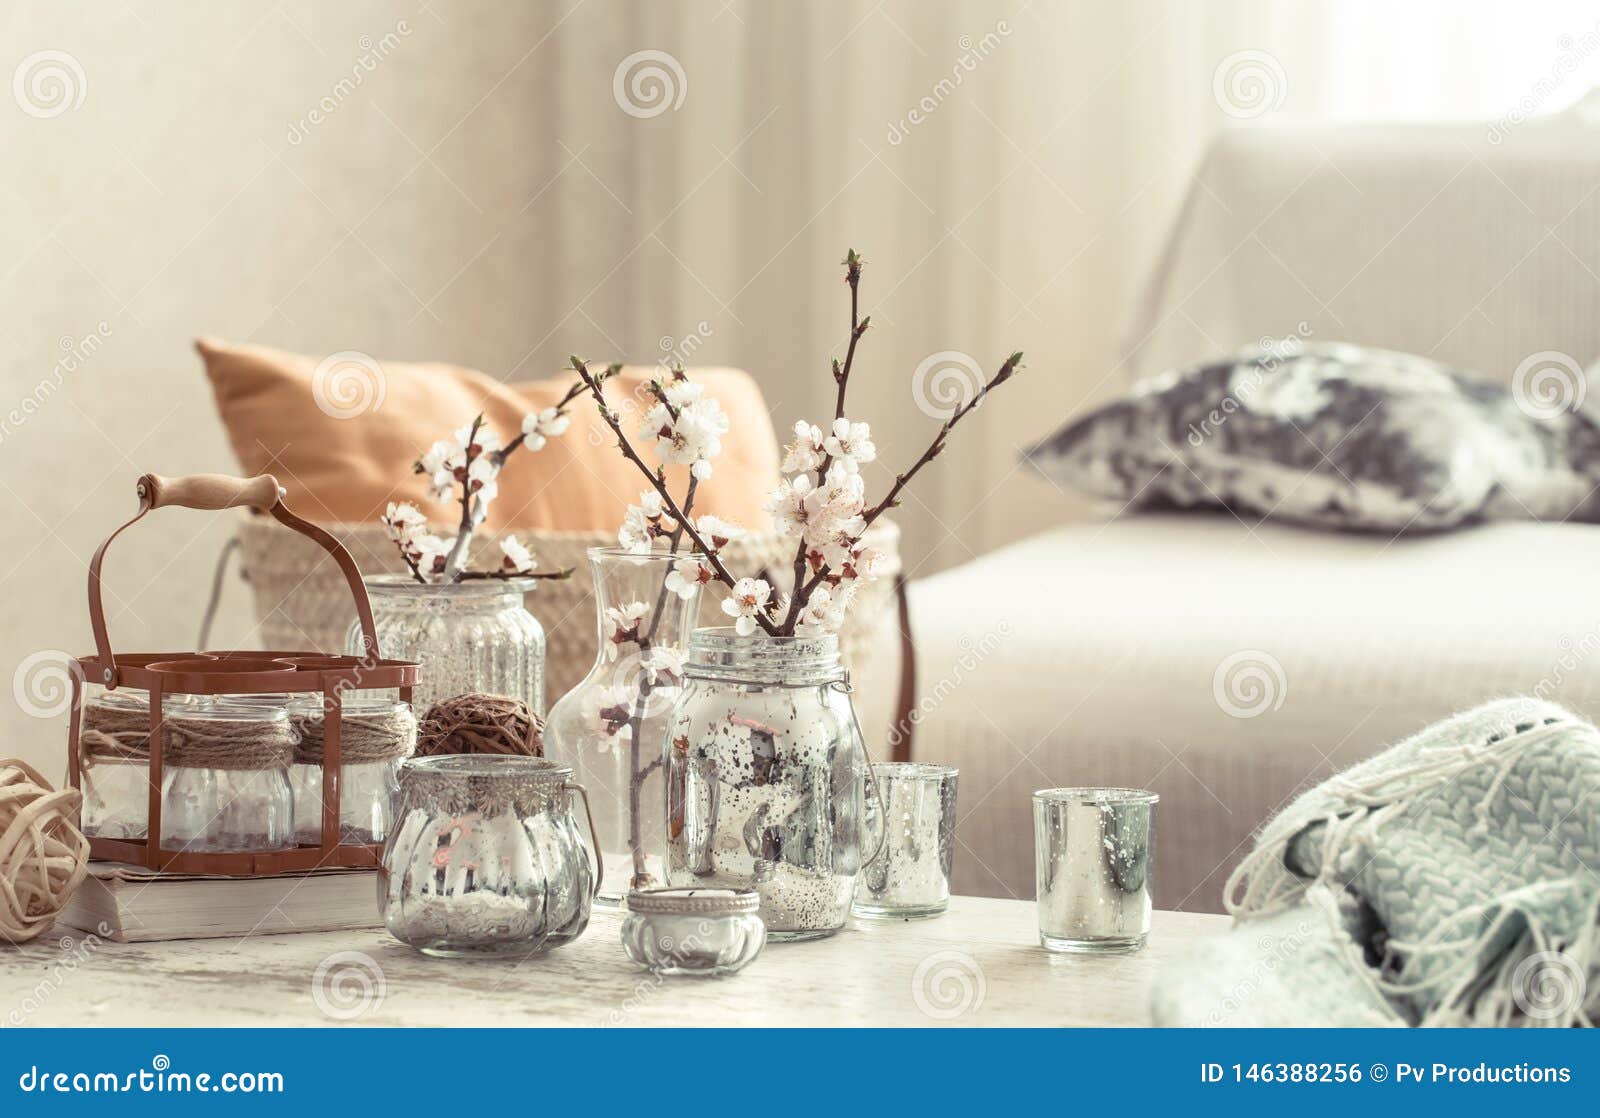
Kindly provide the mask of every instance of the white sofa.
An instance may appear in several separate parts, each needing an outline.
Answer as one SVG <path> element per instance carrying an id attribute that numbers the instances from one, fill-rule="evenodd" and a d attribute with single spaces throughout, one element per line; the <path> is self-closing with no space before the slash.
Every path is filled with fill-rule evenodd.
<path id="1" fill-rule="evenodd" d="M 1596 717 L 1600 705 L 1600 526 L 1503 522 L 1432 537 L 1387 538 L 1319 532 L 1215 514 L 1129 516 L 1068 525 L 912 585 L 910 601 L 920 686 L 913 755 L 961 766 L 956 889 L 997 896 L 1033 896 L 1031 791 L 1054 785 L 1133 785 L 1160 792 L 1155 890 L 1159 906 L 1218 911 L 1227 874 L 1263 820 L 1296 791 L 1441 716 L 1495 695 L 1534 692 Z M 1137 377 L 1289 334 L 1411 351 L 1505 380 L 1531 356 L 1556 352 L 1583 366 L 1600 356 L 1600 129 L 1575 114 L 1518 128 L 1492 143 L 1487 126 L 1272 128 L 1227 133 L 1209 153 L 1134 316 L 1127 367 Z"/>

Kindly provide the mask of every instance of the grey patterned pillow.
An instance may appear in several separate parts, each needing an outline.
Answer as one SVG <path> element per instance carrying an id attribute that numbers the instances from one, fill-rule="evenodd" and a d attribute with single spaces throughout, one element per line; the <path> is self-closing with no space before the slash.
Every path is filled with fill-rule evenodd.
<path id="1" fill-rule="evenodd" d="M 1052 481 L 1131 508 L 1166 505 L 1225 507 L 1243 513 L 1328 527 L 1394 532 L 1448 528 L 1478 519 L 1600 519 L 1600 427 L 1581 411 L 1537 418 L 1520 408 L 1511 391 L 1423 358 L 1344 344 L 1284 345 L 1255 347 L 1235 358 L 1164 374 L 1120 400 L 1077 419 L 1025 454 Z"/>

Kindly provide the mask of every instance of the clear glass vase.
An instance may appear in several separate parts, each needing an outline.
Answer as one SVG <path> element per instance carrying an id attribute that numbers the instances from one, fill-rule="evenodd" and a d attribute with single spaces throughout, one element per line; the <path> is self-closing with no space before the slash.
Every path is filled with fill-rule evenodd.
<path id="1" fill-rule="evenodd" d="M 664 753 L 668 720 L 678 693 L 685 639 L 698 614 L 698 586 L 688 599 L 666 589 L 665 581 L 679 555 L 660 552 L 639 555 L 616 548 L 592 548 L 587 552 L 593 575 L 600 649 L 588 676 L 553 705 L 544 730 L 545 755 L 572 766 L 579 782 L 588 787 L 594 810 L 597 839 L 608 869 L 600 891 L 600 902 L 616 906 L 632 887 L 643 888 L 665 884 Z M 644 606 L 632 639 L 619 639 L 619 613 Z"/>
<path id="2" fill-rule="evenodd" d="M 697 629 L 691 637 L 682 686 L 670 719 L 668 781 L 669 881 L 671 885 L 755 889 L 761 897 L 761 915 L 772 940 L 814 939 L 833 934 L 845 924 L 862 861 L 862 810 L 867 771 L 863 739 L 853 709 L 836 636 L 800 637 L 737 636 L 731 628 Z"/>
<path id="3" fill-rule="evenodd" d="M 412 701 L 420 719 L 437 700 L 467 693 L 485 693 L 522 699 L 536 714 L 544 715 L 545 634 L 539 623 L 523 605 L 523 595 L 538 585 L 535 579 L 477 580 L 452 584 L 420 584 L 408 576 L 382 575 L 365 578 L 381 653 L 386 658 L 418 661 L 422 666 L 421 679 L 414 689 Z M 346 636 L 346 652 L 358 656 L 363 654 L 359 624 L 353 623 Z"/>

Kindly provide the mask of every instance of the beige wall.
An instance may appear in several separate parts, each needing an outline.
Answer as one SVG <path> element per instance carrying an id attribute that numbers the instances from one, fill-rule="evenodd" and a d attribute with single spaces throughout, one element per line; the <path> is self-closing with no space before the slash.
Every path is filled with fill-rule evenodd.
<path id="1" fill-rule="evenodd" d="M 847 320 L 837 261 L 853 245 L 870 261 L 864 299 L 875 320 L 855 383 L 856 409 L 875 422 L 888 467 L 914 458 L 935 424 L 913 404 L 916 367 L 939 350 L 969 352 L 990 368 L 1013 347 L 1028 351 L 1028 375 L 976 416 L 902 509 L 909 562 L 923 574 L 1075 514 L 1069 499 L 1016 467 L 1018 450 L 1119 385 L 1117 326 L 1207 134 L 1227 121 L 1213 97 L 1213 69 L 1230 50 L 1273 46 L 1291 75 L 1284 113 L 1316 108 L 1313 79 L 1333 65 L 1307 6 L 1276 3 L 769 3 L 282 2 L 72 4 L 25 0 L 0 13 L 7 95 L 0 89 L 0 414 L 19 409 L 0 429 L 0 666 L 15 684 L 3 701 L 14 751 L 58 773 L 62 719 L 27 717 L 30 657 L 49 650 L 86 651 L 85 564 L 95 546 L 133 507 L 132 481 L 144 469 L 170 473 L 235 468 L 188 340 L 200 332 L 297 348 L 459 361 L 510 379 L 555 371 L 569 354 L 655 361 L 663 340 L 704 333 L 694 358 L 752 369 L 785 427 L 800 413 L 820 417 Z M 117 544 L 108 600 L 114 637 L 123 647 L 180 648 L 191 642 L 226 518 L 163 512 Z M 612 91 L 619 62 L 645 49 L 668 52 L 682 70 L 682 105 L 651 117 L 625 113 Z M 217 633 L 218 644 L 252 639 L 245 590 L 235 584 Z"/>

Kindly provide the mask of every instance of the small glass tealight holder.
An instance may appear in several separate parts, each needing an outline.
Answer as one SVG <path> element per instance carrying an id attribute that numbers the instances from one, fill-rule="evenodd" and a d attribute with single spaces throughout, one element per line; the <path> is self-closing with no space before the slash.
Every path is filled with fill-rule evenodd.
<path id="1" fill-rule="evenodd" d="M 758 957 L 767 937 L 760 913 L 760 895 L 752 889 L 665 887 L 630 891 L 620 935 L 626 953 L 634 962 L 657 975 L 719 976 L 736 973 Z"/>
<path id="2" fill-rule="evenodd" d="M 390 829 L 399 788 L 398 776 L 401 764 L 415 751 L 418 726 L 408 703 L 369 695 L 341 696 L 340 739 L 340 843 L 384 843 Z M 294 834 L 297 845 L 319 845 L 322 839 L 323 753 L 325 714 L 322 698 L 299 699 L 289 705 L 296 738 L 291 780 L 294 796 Z"/>
<path id="3" fill-rule="evenodd" d="M 1054 952 L 1109 953 L 1139 950 L 1146 944 L 1152 912 L 1150 872 L 1152 863 L 1156 794 L 1144 790 L 1113 788 L 1057 788 L 1034 792 L 1037 905 L 1041 945 Z"/>
<path id="4" fill-rule="evenodd" d="M 870 852 L 856 880 L 853 914 L 865 919 L 913 919 L 941 915 L 948 908 L 953 857 L 958 769 L 952 766 L 909 762 L 873 763 L 865 797 L 864 850 Z"/>

